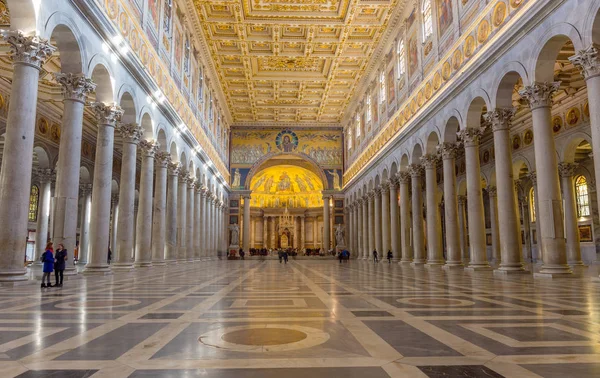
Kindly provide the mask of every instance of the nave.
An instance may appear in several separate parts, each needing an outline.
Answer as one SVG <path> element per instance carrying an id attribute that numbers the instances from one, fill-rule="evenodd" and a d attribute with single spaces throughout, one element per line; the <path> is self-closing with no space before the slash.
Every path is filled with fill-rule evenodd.
<path id="1" fill-rule="evenodd" d="M 472 273 L 414 268 L 403 265 L 351 260 L 341 265 L 336 261 L 291 261 L 286 265 L 273 260 L 235 261 L 174 265 L 106 276 L 86 276 L 66 281 L 64 288 L 40 290 L 35 284 L 0 289 L 0 377 L 44 377 L 200 377 L 211 378 L 290 377 L 336 378 L 431 377 L 597 377 L 600 373 L 600 352 L 598 336 L 599 288 L 588 279 L 579 277 L 568 280 L 534 280 L 530 274 L 498 278 L 487 272 Z"/>

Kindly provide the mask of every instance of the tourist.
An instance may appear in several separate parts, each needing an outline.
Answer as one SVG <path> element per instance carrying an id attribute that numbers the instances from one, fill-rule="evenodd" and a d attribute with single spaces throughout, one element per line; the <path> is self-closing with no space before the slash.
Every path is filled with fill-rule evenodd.
<path id="1" fill-rule="evenodd" d="M 286 265 L 288 261 L 288 253 L 286 249 L 283 253 L 283 259 L 285 263 Z"/>
<path id="2" fill-rule="evenodd" d="M 389 251 L 388 249 L 387 256 L 388 261 L 391 265 L 391 261 L 393 257 L 393 254 L 390 249 Z"/>
<path id="3" fill-rule="evenodd" d="M 278 253 L 279 262 L 282 263 L 282 261 L 283 255 L 281 250 L 279 250 Z"/>
<path id="4" fill-rule="evenodd" d="M 50 274 L 53 272 L 55 259 L 53 253 L 53 243 L 48 241 L 45 251 L 41 257 L 41 261 L 43 264 L 43 272 L 41 288 L 49 287 L 53 287 L 50 282 Z"/>
<path id="5" fill-rule="evenodd" d="M 55 286 L 62 287 L 63 283 L 63 277 L 66 263 L 65 263 L 68 257 L 66 248 L 65 250 L 63 243 L 59 244 L 55 254 L 55 262 L 54 266 L 55 278 Z"/>
<path id="6" fill-rule="evenodd" d="M 245 253 L 243 249 L 241 249 L 240 252 L 240 256 L 241 260 L 244 260 Z"/>
<path id="7" fill-rule="evenodd" d="M 340 265 L 341 264 L 343 259 L 344 259 L 344 251 L 340 251 L 338 257 Z"/>
<path id="8" fill-rule="evenodd" d="M 375 251 L 374 249 L 373 254 L 374 263 L 378 263 L 378 253 L 376 249 Z"/>
<path id="9" fill-rule="evenodd" d="M 107 264 L 111 265 L 112 253 L 111 248 L 109 247 L 108 249 Z"/>

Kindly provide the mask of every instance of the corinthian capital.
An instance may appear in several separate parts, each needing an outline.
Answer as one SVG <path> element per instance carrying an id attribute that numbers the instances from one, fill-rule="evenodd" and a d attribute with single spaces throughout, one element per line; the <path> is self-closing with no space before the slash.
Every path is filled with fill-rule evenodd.
<path id="1" fill-rule="evenodd" d="M 543 83 L 535 82 L 531 85 L 525 87 L 519 91 L 520 96 L 526 99 L 529 103 L 531 109 L 535 109 L 541 107 L 551 107 L 552 103 L 552 97 L 553 93 L 559 90 L 560 82 L 545 82 Z"/>
<path id="2" fill-rule="evenodd" d="M 142 140 L 139 144 L 140 149 L 141 149 L 144 154 L 144 156 L 153 158 L 158 151 L 160 147 L 160 144 L 156 141 L 150 141 Z"/>
<path id="3" fill-rule="evenodd" d="M 435 169 L 438 160 L 438 156 L 434 154 L 426 154 L 420 158 L 420 160 L 425 169 Z"/>
<path id="4" fill-rule="evenodd" d="M 483 130 L 478 128 L 466 128 L 466 129 L 459 131 L 457 134 L 464 143 L 465 147 L 471 147 L 479 145 L 480 138 L 483 133 Z"/>
<path id="5" fill-rule="evenodd" d="M 47 169 L 39 168 L 35 170 L 35 175 L 38 179 L 40 183 L 45 184 L 43 183 L 48 183 L 54 181 L 56 176 L 56 172 L 52 169 Z"/>
<path id="6" fill-rule="evenodd" d="M 155 162 L 157 166 L 162 168 L 166 168 L 170 162 L 170 155 L 168 152 L 162 151 L 157 151 L 155 155 Z"/>
<path id="7" fill-rule="evenodd" d="M 558 164 L 558 168 L 560 176 L 563 177 L 571 177 L 573 176 L 578 165 L 577 163 L 570 163 L 562 162 Z"/>
<path id="8" fill-rule="evenodd" d="M 456 143 L 444 142 L 437 146 L 437 150 L 438 152 L 441 156 L 443 160 L 452 159 L 456 157 L 458 151 L 458 147 Z"/>
<path id="9" fill-rule="evenodd" d="M 169 174 L 174 176 L 178 176 L 181 168 L 181 165 L 177 162 L 173 162 L 169 159 L 167 167 L 168 169 Z"/>
<path id="10" fill-rule="evenodd" d="M 485 121 L 492 125 L 492 131 L 508 130 L 510 127 L 512 119 L 516 111 L 516 108 L 497 108 L 488 112 L 483 115 Z"/>
<path id="11" fill-rule="evenodd" d="M 179 183 L 186 183 L 188 179 L 188 171 L 182 167 L 181 167 L 178 174 L 179 178 Z"/>
<path id="12" fill-rule="evenodd" d="M 411 164 L 408 166 L 408 170 L 411 177 L 421 177 L 423 173 L 423 166 L 418 164 Z"/>
<path id="13" fill-rule="evenodd" d="M 2 36 L 10 46 L 11 50 L 10 56 L 14 63 L 22 63 L 39 69 L 46 59 L 48 59 L 57 48 L 53 46 L 45 39 L 41 38 L 38 36 L 25 36 L 22 31 L 17 30 L 15 31 L 3 31 Z"/>
<path id="14" fill-rule="evenodd" d="M 55 73 L 54 75 L 57 82 L 61 85 L 65 100 L 72 100 L 84 103 L 88 94 L 94 91 L 97 85 L 90 79 L 85 77 L 83 73 L 74 74 L 72 73 Z"/>
<path id="15" fill-rule="evenodd" d="M 585 79 L 586 79 L 600 75 L 600 59 L 598 55 L 598 50 L 600 47 L 592 43 L 588 48 L 579 51 L 573 56 L 568 58 L 576 67 L 580 69 Z"/>
<path id="16" fill-rule="evenodd" d="M 116 104 L 107 104 L 100 102 L 95 102 L 90 105 L 94 112 L 99 125 L 103 125 L 108 126 L 115 127 L 120 120 L 124 112 L 121 107 Z"/>
<path id="17" fill-rule="evenodd" d="M 136 123 L 129 123 L 125 124 L 121 124 L 118 126 L 118 130 L 121 134 L 124 142 L 134 144 L 138 144 L 140 141 L 144 131 L 142 127 Z"/>

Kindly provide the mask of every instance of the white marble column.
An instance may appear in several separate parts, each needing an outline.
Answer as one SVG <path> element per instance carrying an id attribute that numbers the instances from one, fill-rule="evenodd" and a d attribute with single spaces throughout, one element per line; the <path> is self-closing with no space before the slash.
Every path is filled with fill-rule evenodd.
<path id="1" fill-rule="evenodd" d="M 480 138 L 482 133 L 481 129 L 472 128 L 468 128 L 459 132 L 460 137 L 464 141 L 467 183 L 467 194 L 468 226 L 470 246 L 470 262 L 466 270 L 470 271 L 491 269 L 487 259 L 487 253 L 484 211 L 483 201 L 481 187 L 481 181 L 479 153 L 479 146 Z"/>
<path id="2" fill-rule="evenodd" d="M 369 249 L 370 245 L 369 228 L 368 215 L 369 204 L 368 206 L 369 200 L 369 196 L 365 193 L 362 199 L 362 227 L 361 231 L 362 241 L 362 259 L 368 259 L 370 253 L 371 253 Z"/>
<path id="3" fill-rule="evenodd" d="M 3 31 L 2 35 L 11 48 L 10 58 L 13 63 L 12 83 L 8 111 L 0 177 L 0 282 L 8 283 L 27 280 L 23 255 L 26 248 L 26 243 L 31 175 L 36 116 L 38 85 L 41 66 L 55 49 L 47 41 L 36 36 L 26 37 L 19 31 Z"/>
<path id="4" fill-rule="evenodd" d="M 457 151 L 457 144 L 445 142 L 439 145 L 437 149 L 442 158 L 443 172 L 444 212 L 445 227 L 446 253 L 446 264 L 443 269 L 462 269 L 463 267 L 459 238 L 459 231 L 458 208 L 456 186 L 456 182 L 455 159 Z"/>
<path id="5" fill-rule="evenodd" d="M 422 266 L 426 263 L 424 244 L 423 221 L 423 208 L 422 197 L 421 178 L 423 174 L 423 169 L 422 165 L 412 164 L 409 167 L 411 177 L 412 195 L 412 235 L 413 257 L 412 266 Z"/>
<path id="6" fill-rule="evenodd" d="M 135 187 L 137 155 L 137 147 L 143 133 L 143 128 L 136 123 L 122 124 L 118 129 L 121 134 L 123 143 L 122 147 L 121 172 L 119 190 L 118 216 L 116 232 L 117 232 L 117 244 L 116 249 L 112 250 L 112 269 L 115 270 L 129 271 L 134 267 L 130 257 L 134 248 L 134 217 Z"/>
<path id="7" fill-rule="evenodd" d="M 459 245 L 462 263 L 467 265 L 470 260 L 467 254 L 468 248 L 466 238 L 467 233 L 466 233 L 465 210 L 465 206 L 467 202 L 466 196 L 462 195 L 457 195 L 458 211 L 458 219 L 459 241 Z"/>
<path id="8" fill-rule="evenodd" d="M 81 162 L 81 151 L 84 105 L 88 94 L 94 91 L 96 85 L 82 74 L 58 73 L 55 75 L 57 83 L 61 84 L 64 97 L 63 101 L 64 105 L 60 138 L 60 145 L 57 166 L 57 179 L 55 189 L 55 204 L 54 225 L 52 239 L 55 245 L 62 244 L 71 256 L 66 263 L 65 274 L 70 275 L 77 274 L 72 254 L 76 245 L 78 197 L 79 191 L 79 181 Z"/>
<path id="9" fill-rule="evenodd" d="M 214 248 L 214 242 L 215 224 L 212 220 L 209 225 L 208 246 L 209 254 L 213 259 L 216 255 L 216 252 Z M 209 202 L 209 219 L 214 220 L 215 213 L 216 195 L 211 193 L 211 196 Z"/>
<path id="10" fill-rule="evenodd" d="M 364 204 L 362 198 L 358 198 L 356 202 L 357 212 L 357 245 L 356 249 L 357 259 L 362 259 L 364 256 L 364 250 L 363 217 L 363 208 Z"/>
<path id="11" fill-rule="evenodd" d="M 37 215 L 36 234 L 34 251 L 35 255 L 33 260 L 35 265 L 41 265 L 40 258 L 45 251 L 45 247 L 48 240 L 48 236 L 49 216 L 51 196 L 51 188 L 52 182 L 55 178 L 55 172 L 51 169 L 39 169 L 35 172 L 39 182 L 39 198 Z M 69 257 L 73 260 L 73 255 Z"/>
<path id="12" fill-rule="evenodd" d="M 375 191 L 368 192 L 368 239 L 369 243 L 366 258 L 369 259 L 372 257 L 372 252 L 376 249 L 377 245 L 376 239 L 375 220 L 375 198 L 377 195 Z M 378 251 L 379 255 L 382 252 Z"/>
<path id="13" fill-rule="evenodd" d="M 407 264 L 412 262 L 411 237 L 411 221 L 410 212 L 409 185 L 411 181 L 411 175 L 407 172 L 399 172 L 397 178 L 398 176 L 400 203 L 400 226 L 401 258 L 400 263 Z"/>
<path id="14" fill-rule="evenodd" d="M 318 240 L 318 217 L 314 215 L 313 220 L 313 248 L 318 250 L 320 247 Z M 271 221 L 271 225 L 272 225 L 271 229 L 271 233 L 275 232 L 274 231 L 274 227 L 273 229 L 274 223 L 272 218 Z M 270 245 L 274 247 L 272 242 Z"/>
<path id="15" fill-rule="evenodd" d="M 426 206 L 427 210 L 426 214 L 427 236 L 427 260 L 426 267 L 438 267 L 444 264 L 443 253 L 443 246 L 441 236 L 441 227 L 439 213 L 438 209 L 439 205 L 437 193 L 437 185 L 436 172 L 438 157 L 433 154 L 428 154 L 421 157 L 422 164 L 425 169 L 426 193 Z"/>
<path id="16" fill-rule="evenodd" d="M 399 218 L 398 191 L 398 181 L 396 177 L 392 177 L 390 181 L 389 194 L 390 218 L 390 248 L 393 254 L 393 260 L 399 260 L 401 253 L 401 244 Z"/>
<path id="17" fill-rule="evenodd" d="M 202 186 L 200 181 L 198 181 L 195 188 L 194 197 L 194 201 L 195 205 L 194 210 L 194 259 L 196 262 L 201 260 L 202 249 L 201 244 L 202 217 L 202 211 L 203 199 L 201 194 L 201 190 Z"/>
<path id="18" fill-rule="evenodd" d="M 117 192 L 117 194 L 111 194 L 111 218 L 110 241 L 109 246 L 112 253 L 112 257 L 114 257 L 114 251 L 116 250 L 117 240 L 117 233 L 118 211 L 119 196 Z M 91 184 L 90 189 L 91 191 Z M 90 199 L 91 201 L 91 196 Z"/>
<path id="19" fill-rule="evenodd" d="M 569 275 L 573 272 L 567 264 L 566 243 L 564 232 L 564 223 L 562 201 L 559 182 L 557 157 L 551 119 L 552 95 L 559 87 L 560 82 L 546 83 L 535 83 L 523 88 L 519 93 L 521 97 L 528 101 L 531 108 L 534 137 L 534 149 L 538 188 L 539 213 L 537 214 L 538 232 L 538 238 L 543 246 L 543 265 L 539 273 L 534 274 L 534 276 L 549 277 Z"/>
<path id="20" fill-rule="evenodd" d="M 136 226 L 135 263 L 135 267 L 152 267 L 152 204 L 154 169 L 154 157 L 160 146 L 158 142 L 142 140 L 139 145 L 142 157 L 141 168 L 139 193 L 137 222 Z"/>
<path id="21" fill-rule="evenodd" d="M 186 213 L 186 260 L 193 263 L 195 254 L 194 234 L 195 208 L 195 192 L 196 182 L 194 178 L 190 174 L 187 185 Z"/>
<path id="22" fill-rule="evenodd" d="M 78 264 L 84 265 L 87 264 L 89 255 L 89 230 L 91 218 L 90 212 L 91 210 L 92 184 L 80 184 L 80 194 L 83 201 L 82 206 L 82 216 L 80 226 L 80 235 L 78 257 Z"/>
<path id="23" fill-rule="evenodd" d="M 305 219 L 307 219 L 303 216 L 301 216 L 300 235 L 300 247 L 303 252 L 305 248 Z"/>
<path id="24" fill-rule="evenodd" d="M 325 253 L 327 253 L 331 247 L 330 244 L 330 196 L 323 196 L 324 205 L 323 208 L 323 248 Z"/>
<path id="25" fill-rule="evenodd" d="M 497 108 L 485 114 L 484 118 L 491 124 L 494 137 L 494 142 L 496 177 L 497 204 L 494 209 L 496 221 L 496 226 L 492 231 L 497 231 L 496 235 L 492 234 L 494 251 L 499 250 L 499 252 L 494 254 L 494 258 L 500 260 L 500 266 L 495 274 L 524 273 L 521 251 L 522 247 L 517 196 L 515 192 L 510 138 L 509 129 L 516 109 L 509 109 Z"/>
<path id="26" fill-rule="evenodd" d="M 166 242 L 166 206 L 167 184 L 167 167 L 170 160 L 170 155 L 168 152 L 158 151 L 155 155 L 155 173 L 154 196 L 153 205 L 152 228 L 152 266 L 165 266 Z"/>
<path id="27" fill-rule="evenodd" d="M 180 164 L 176 162 L 167 162 L 168 176 L 167 202 L 165 226 L 166 226 L 165 235 L 165 262 L 168 264 L 176 264 L 178 255 L 177 235 L 178 229 L 177 225 L 178 213 L 178 203 L 179 173 L 181 169 Z"/>
<path id="28" fill-rule="evenodd" d="M 575 193 L 573 178 L 577 164 L 573 163 L 567 163 L 563 162 L 558 166 L 562 184 L 563 195 L 565 206 L 565 222 L 566 240 L 567 260 L 569 265 L 574 266 L 583 266 L 581 255 L 579 234 L 577 218 L 577 213 Z"/>
<path id="29" fill-rule="evenodd" d="M 535 171 L 528 173 L 528 177 L 531 183 L 533 189 L 534 197 L 533 209 L 535 216 L 535 231 L 539 237 L 540 224 L 538 221 L 539 212 L 538 199 L 537 174 Z M 544 254 L 543 247 L 538 236 L 536 243 L 536 264 L 543 264 L 543 256 Z M 525 193 L 525 199 L 529 206 L 529 193 Z"/>
<path id="30" fill-rule="evenodd" d="M 390 234 L 391 219 L 390 214 L 390 196 L 392 183 L 388 181 L 382 184 L 381 193 L 381 217 L 382 245 L 381 253 L 383 258 L 387 256 L 387 252 L 392 250 Z"/>
<path id="31" fill-rule="evenodd" d="M 388 251 L 383 252 L 382 235 L 382 187 L 378 187 L 374 189 L 374 217 L 373 219 L 374 225 L 375 248 L 378 252 L 380 258 Z"/>
<path id="32" fill-rule="evenodd" d="M 263 216 L 263 248 L 268 248 L 267 239 L 268 241 L 268 217 L 264 215 Z"/>
<path id="33" fill-rule="evenodd" d="M 182 168 L 179 173 L 177 192 L 178 190 L 177 203 L 177 259 L 178 263 L 182 263 L 186 261 L 186 257 L 187 249 L 186 245 L 187 237 L 186 233 L 187 229 L 186 223 L 187 217 L 187 195 L 188 171 Z"/>
<path id="34" fill-rule="evenodd" d="M 208 209 L 208 188 L 204 184 L 201 188 L 201 197 L 202 209 L 201 207 L 202 214 L 202 218 L 201 239 L 200 243 L 201 249 L 201 255 L 204 261 L 209 257 L 207 241 L 208 241 L 208 228 L 211 221 L 209 218 Z"/>
<path id="35" fill-rule="evenodd" d="M 250 244 L 250 203 L 251 199 L 250 194 L 244 194 L 242 196 L 244 204 L 243 225 L 243 243 L 242 249 L 247 253 L 249 252 Z"/>
<path id="36" fill-rule="evenodd" d="M 501 263 L 500 244 L 500 238 L 498 226 L 498 211 L 497 190 L 495 186 L 488 186 L 487 190 L 488 194 L 490 214 L 490 220 L 492 244 L 492 256 L 494 263 L 499 264 Z"/>
<path id="37" fill-rule="evenodd" d="M 97 137 L 92 196 L 90 231 L 90 246 L 89 261 L 84 271 L 87 274 L 112 274 L 107 261 L 108 256 L 110 209 L 114 145 L 114 136 L 115 126 L 123 114 L 123 110 L 116 104 L 97 103 L 92 104 L 98 123 L 98 132 Z"/>

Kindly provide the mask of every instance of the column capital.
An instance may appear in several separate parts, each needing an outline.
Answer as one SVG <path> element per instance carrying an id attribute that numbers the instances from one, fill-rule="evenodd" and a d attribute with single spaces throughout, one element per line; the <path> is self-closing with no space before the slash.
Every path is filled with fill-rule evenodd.
<path id="1" fill-rule="evenodd" d="M 96 87 L 96 84 L 82 73 L 72 74 L 74 73 L 55 73 L 54 76 L 57 82 L 61 85 L 63 94 L 65 100 L 70 100 L 85 103 L 88 94 L 94 91 Z"/>
<path id="2" fill-rule="evenodd" d="M 120 106 L 114 103 L 110 104 L 99 102 L 95 102 L 90 104 L 94 112 L 99 125 L 103 125 L 111 127 L 115 127 L 120 120 L 124 112 Z"/>
<path id="3" fill-rule="evenodd" d="M 443 160 L 454 159 L 455 159 L 458 152 L 458 143 L 444 142 L 442 143 L 441 143 L 436 147 L 438 152 L 441 156 Z"/>
<path id="4" fill-rule="evenodd" d="M 186 183 L 188 179 L 188 171 L 182 167 L 181 166 L 178 173 L 179 179 L 179 183 Z"/>
<path id="5" fill-rule="evenodd" d="M 394 184 L 393 184 L 392 180 L 385 180 L 381 185 L 381 190 L 388 195 L 391 189 Z"/>
<path id="6" fill-rule="evenodd" d="M 193 190 L 194 190 L 197 184 L 197 182 L 194 177 L 188 175 L 187 182 L 188 189 Z"/>
<path id="7" fill-rule="evenodd" d="M 382 193 L 382 187 L 381 185 L 376 187 L 373 190 L 373 194 L 376 196 L 380 196 Z"/>
<path id="8" fill-rule="evenodd" d="M 479 145 L 481 135 L 483 134 L 483 129 L 479 128 L 469 127 L 462 130 L 457 133 L 458 137 L 464 142 L 465 147 L 474 147 Z"/>
<path id="9" fill-rule="evenodd" d="M 201 185 L 200 189 L 201 193 L 201 197 L 204 198 L 206 198 L 208 195 L 208 188 L 206 186 L 202 185 Z"/>
<path id="10" fill-rule="evenodd" d="M 516 108 L 496 108 L 488 112 L 483 115 L 485 121 L 492 126 L 492 131 L 498 131 L 509 130 L 512 120 L 516 112 Z"/>
<path id="11" fill-rule="evenodd" d="M 362 205 L 364 201 L 362 198 L 358 198 L 356 201 L 356 206 L 358 207 L 362 206 Z"/>
<path id="12" fill-rule="evenodd" d="M 11 50 L 10 57 L 13 62 L 28 65 L 35 68 L 40 69 L 43 63 L 52 55 L 56 48 L 50 44 L 48 40 L 35 35 L 31 36 L 25 36 L 21 30 L 13 30 L 11 31 L 3 31 L 2 36 L 6 42 L 10 45 Z"/>
<path id="13" fill-rule="evenodd" d="M 426 170 L 429 169 L 435 169 L 438 160 L 438 156 L 434 154 L 426 154 L 421 157 L 420 160 L 423 166 Z"/>
<path id="14" fill-rule="evenodd" d="M 124 143 L 136 144 L 137 145 L 140 141 L 144 131 L 142 127 L 138 124 L 134 122 L 135 123 L 118 124 L 117 129 L 120 133 L 122 137 Z"/>
<path id="15" fill-rule="evenodd" d="M 489 197 L 492 198 L 497 197 L 497 190 L 496 186 L 488 186 L 487 189 Z"/>
<path id="16" fill-rule="evenodd" d="M 92 190 L 92 184 L 86 183 L 85 184 L 81 184 L 78 186 L 82 196 L 84 196 L 90 194 Z"/>
<path id="17" fill-rule="evenodd" d="M 529 173 L 528 176 L 532 183 L 532 185 L 536 186 L 537 184 L 537 173 L 534 171 L 533 171 Z"/>
<path id="18" fill-rule="evenodd" d="M 410 164 L 408 167 L 409 175 L 410 173 L 411 178 L 417 178 L 421 177 L 424 171 L 423 166 L 418 164 Z"/>
<path id="19" fill-rule="evenodd" d="M 118 202 L 119 200 L 119 196 L 118 194 L 115 194 L 111 195 L 111 206 L 115 206 Z"/>
<path id="20" fill-rule="evenodd" d="M 411 178 L 411 174 L 408 172 L 399 172 L 397 175 L 398 182 L 401 184 L 407 184 L 410 182 Z"/>
<path id="21" fill-rule="evenodd" d="M 579 51 L 574 55 L 568 58 L 571 63 L 577 67 L 582 73 L 585 79 L 587 79 L 598 76 L 600 75 L 600 59 L 598 55 L 599 45 L 593 44 L 587 48 Z"/>
<path id="22" fill-rule="evenodd" d="M 552 103 L 552 97 L 553 93 L 559 90 L 560 82 L 546 82 L 542 83 L 538 82 L 535 82 L 531 85 L 525 87 L 519 91 L 519 95 L 526 100 L 527 100 L 532 110 L 541 107 L 551 107 Z"/>
<path id="23" fill-rule="evenodd" d="M 457 201 L 459 205 L 463 205 L 465 204 L 467 200 L 467 196 L 463 195 L 458 195 L 457 197 Z"/>
<path id="24" fill-rule="evenodd" d="M 170 158 L 167 163 L 168 173 L 173 176 L 178 176 L 181 169 L 181 166 L 179 162 L 172 162 Z"/>
<path id="25" fill-rule="evenodd" d="M 371 191 L 366 194 L 367 198 L 367 199 L 371 204 L 374 200 L 375 196 L 376 195 L 374 190 Z"/>
<path id="26" fill-rule="evenodd" d="M 45 168 L 39 168 L 34 171 L 35 175 L 41 184 L 48 183 L 55 181 L 56 177 L 56 173 L 53 169 Z"/>
<path id="27" fill-rule="evenodd" d="M 201 195 L 203 190 L 203 186 L 200 180 L 197 180 L 196 182 L 195 191 L 199 194 Z"/>
<path id="28" fill-rule="evenodd" d="M 571 177 L 573 176 L 578 165 L 577 163 L 572 163 L 562 162 L 558 164 L 558 168 L 560 176 L 563 177 Z"/>
<path id="29" fill-rule="evenodd" d="M 163 168 L 167 168 L 167 167 L 170 162 L 170 153 L 169 153 L 165 151 L 157 151 L 154 158 L 155 158 L 155 162 L 157 165 L 157 167 Z"/>
<path id="30" fill-rule="evenodd" d="M 139 146 L 142 151 L 146 157 L 154 158 L 155 154 L 159 151 L 160 145 L 160 143 L 156 141 L 152 140 L 148 141 L 147 140 L 144 140 L 140 141 Z"/>

